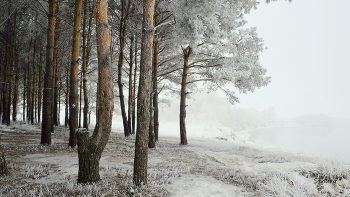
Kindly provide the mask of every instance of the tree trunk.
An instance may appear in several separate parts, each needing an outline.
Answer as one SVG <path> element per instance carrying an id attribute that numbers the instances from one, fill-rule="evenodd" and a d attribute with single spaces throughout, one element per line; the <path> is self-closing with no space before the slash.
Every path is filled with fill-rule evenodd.
<path id="1" fill-rule="evenodd" d="M 157 30 L 155 33 L 153 45 L 153 59 L 152 66 L 153 68 L 152 73 L 152 77 L 153 95 L 153 99 L 152 97 L 153 103 L 153 113 L 154 135 L 155 141 L 158 141 L 159 121 L 159 117 L 158 100 L 158 79 L 157 77 L 158 73 L 158 69 L 159 53 L 158 55 L 159 49 L 159 44 L 157 38 Z"/>
<path id="2" fill-rule="evenodd" d="M 59 73 L 58 56 L 58 46 L 60 35 L 60 31 L 56 31 L 54 41 L 54 54 L 53 59 L 54 57 L 53 64 L 54 69 L 53 67 L 54 72 L 53 77 L 54 83 L 53 81 L 54 88 L 54 92 L 53 111 L 53 124 L 57 126 L 59 125 L 58 120 L 59 118 L 58 113 L 58 96 L 59 98 L 58 89 L 58 77 Z M 55 29 L 59 29 L 60 27 L 60 20 L 58 17 L 56 20 Z M 56 8 L 56 13 L 59 13 L 59 5 L 57 5 Z"/>
<path id="3" fill-rule="evenodd" d="M 130 131 L 128 126 L 128 122 L 125 108 L 125 104 L 123 91 L 122 74 L 122 69 L 124 58 L 124 54 L 125 38 L 126 22 L 126 18 L 124 2 L 126 0 L 121 0 L 121 6 L 122 4 L 121 12 L 121 16 L 119 30 L 119 51 L 118 70 L 118 86 L 119 92 L 120 104 L 122 116 L 124 131 L 124 133 L 125 137 L 126 137 L 130 135 Z"/>
<path id="4" fill-rule="evenodd" d="M 82 0 L 75 0 L 75 4 L 74 27 L 73 36 L 72 57 L 70 75 L 70 83 L 69 106 L 70 111 L 69 120 L 69 125 L 70 131 L 69 146 L 71 147 L 75 147 L 77 142 L 76 139 L 76 130 L 78 127 L 78 114 L 79 110 L 78 83 L 79 58 L 80 44 L 80 36 L 81 16 L 82 4 Z"/>
<path id="5" fill-rule="evenodd" d="M 3 95 L 2 102 L 3 107 L 1 108 L 3 109 L 2 116 L 2 124 L 9 126 L 10 124 L 10 110 L 9 106 L 10 100 L 10 94 L 9 94 L 11 83 L 10 75 L 11 63 L 11 52 L 12 54 L 11 47 L 11 20 L 9 19 L 7 23 L 7 29 L 9 29 L 10 30 L 6 32 L 6 37 L 5 44 L 6 42 L 5 49 L 5 57 L 4 72 L 3 87 L 2 91 Z"/>
<path id="6" fill-rule="evenodd" d="M 188 62 L 192 52 L 192 49 L 189 45 L 187 48 L 183 49 L 184 61 L 182 79 L 181 89 L 180 108 L 180 136 L 181 140 L 180 144 L 183 145 L 187 145 L 186 125 L 185 123 L 186 113 L 186 107 L 187 107 L 186 103 L 187 89 L 186 91 L 187 85 L 187 78 L 189 69 L 188 64 Z"/>
<path id="7" fill-rule="evenodd" d="M 65 124 L 64 124 L 66 128 L 68 126 L 69 118 L 69 68 L 66 68 L 66 84 L 65 99 Z"/>
<path id="8" fill-rule="evenodd" d="M 96 153 L 98 152 L 92 151 L 91 152 L 92 145 L 90 145 L 90 139 L 89 132 L 85 129 L 87 128 L 81 128 L 83 129 L 78 129 L 77 136 L 78 141 L 77 142 L 78 147 L 79 163 L 78 179 L 78 183 L 91 183 L 96 182 L 100 180 L 99 169 L 99 164 L 100 156 L 102 156 Z"/>
<path id="9" fill-rule="evenodd" d="M 13 104 L 12 102 L 13 108 L 12 119 L 15 123 L 17 120 L 18 105 L 19 91 L 18 87 L 19 83 L 19 73 L 17 72 L 15 72 L 15 78 L 14 89 L 13 100 Z M 18 70 L 18 60 L 16 60 L 15 67 L 15 68 L 13 69 Z"/>
<path id="10" fill-rule="evenodd" d="M 131 123 L 132 125 L 132 129 L 131 133 L 134 134 L 135 134 L 136 124 L 136 86 L 137 62 L 137 38 L 135 34 L 135 42 L 134 59 L 135 57 L 134 65 L 135 63 L 134 70 L 134 79 L 133 83 L 132 104 L 132 109 L 131 113 L 132 119 Z"/>
<path id="11" fill-rule="evenodd" d="M 154 113 L 153 108 L 153 91 L 151 91 L 150 97 L 150 101 L 149 114 L 150 112 L 149 121 L 149 135 L 148 148 L 155 148 L 156 146 L 155 134 L 154 129 L 154 121 L 153 117 Z"/>
<path id="12" fill-rule="evenodd" d="M 96 31 L 97 35 L 96 38 L 98 61 L 98 89 L 99 94 L 97 96 L 98 110 L 98 118 L 93 135 L 89 137 L 85 129 L 78 131 L 77 138 L 78 136 L 79 171 L 78 176 L 78 183 L 90 183 L 98 181 L 100 179 L 99 172 L 99 160 L 110 136 L 114 103 L 112 69 L 111 70 L 110 47 L 110 31 L 108 23 L 107 6 L 108 8 L 107 0 L 96 0 Z"/>
<path id="13" fill-rule="evenodd" d="M 137 128 L 135 146 L 134 173 L 133 178 L 134 184 L 138 186 L 143 184 L 147 184 L 147 173 L 148 151 L 148 137 L 150 116 L 150 98 L 152 82 L 152 50 L 154 29 L 153 25 L 153 21 L 155 1 L 153 0 L 143 0 L 143 14 L 142 37 L 141 55 L 140 72 L 140 76 L 138 92 L 137 115 Z"/>
<path id="14" fill-rule="evenodd" d="M 3 50 L 0 50 L 0 76 L 3 81 L 4 77 L 3 66 L 4 65 L 3 58 L 4 60 Z M 2 112 L 3 108 L 2 110 L 3 104 L 2 106 L 3 102 L 2 104 L 3 96 L 3 84 L 5 83 L 0 82 L 0 115 L 1 115 L 3 111 Z M 1 116 L 0 118 L 2 118 Z"/>
<path id="15" fill-rule="evenodd" d="M 129 87 L 128 104 L 128 127 L 131 135 L 132 133 L 133 135 L 132 126 L 132 121 L 133 101 L 133 69 L 134 53 L 133 48 L 134 50 L 134 38 L 135 37 L 131 36 L 130 40 L 129 59 L 130 57 L 129 64 Z"/>
<path id="16" fill-rule="evenodd" d="M 26 88 L 25 88 L 27 84 L 27 72 L 25 68 L 24 70 L 23 85 L 24 85 L 23 90 L 23 96 L 22 111 L 22 121 L 26 121 Z"/>
<path id="17" fill-rule="evenodd" d="M 82 101 L 83 91 L 82 93 L 83 89 L 83 72 L 81 72 L 80 75 L 80 80 L 79 95 L 79 106 L 78 121 L 78 127 L 81 128 L 82 111 Z"/>
<path id="18" fill-rule="evenodd" d="M 38 85 L 38 99 L 37 97 L 38 101 L 38 122 L 41 122 L 41 114 L 40 116 L 41 112 L 42 98 L 42 79 L 43 81 L 42 76 L 43 71 L 42 64 L 42 56 L 43 58 L 42 51 L 43 51 L 42 48 L 42 42 L 40 42 L 39 49 L 39 53 L 40 57 L 39 58 L 39 68 L 38 79 L 39 77 L 38 82 L 39 82 Z"/>
<path id="19" fill-rule="evenodd" d="M 31 68 L 31 73 L 32 75 L 30 85 L 31 86 L 30 89 L 31 89 L 30 94 L 27 95 L 30 97 L 30 118 L 29 120 L 31 124 L 34 124 L 34 116 L 35 100 L 35 96 L 34 98 L 35 92 L 35 80 L 36 78 L 34 77 L 35 71 L 36 57 L 36 45 L 37 41 L 35 38 L 33 45 L 33 52 Z"/>
<path id="20" fill-rule="evenodd" d="M 153 46 L 152 71 L 152 92 L 150 96 L 151 101 L 150 104 L 150 119 L 149 138 L 149 142 L 148 147 L 151 148 L 155 148 L 158 135 L 158 131 L 155 130 L 157 126 L 157 130 L 158 128 L 158 122 L 156 122 L 156 118 L 158 121 L 158 117 L 156 117 L 155 111 L 155 107 L 157 104 L 154 99 L 155 98 L 155 94 L 157 94 L 157 78 L 158 58 L 158 50 L 157 35 L 156 37 L 157 31 L 155 31 L 154 36 L 153 42 Z M 155 25 L 155 20 L 154 23 Z"/>
<path id="21" fill-rule="evenodd" d="M 19 62 L 17 49 L 16 46 L 16 36 L 17 29 L 16 31 L 17 23 L 16 25 L 17 19 L 17 12 L 16 10 L 14 18 L 15 22 L 13 30 L 13 48 L 14 72 L 15 77 L 14 80 L 13 101 L 12 104 L 13 108 L 12 119 L 15 123 L 17 120 L 18 103 L 19 91 L 18 93 L 19 77 L 18 66 Z"/>
<path id="22" fill-rule="evenodd" d="M 53 123 L 53 115 L 52 117 L 53 109 L 53 98 L 54 94 L 53 89 L 53 52 L 54 48 L 55 26 L 55 14 L 56 0 L 49 0 L 49 10 L 48 21 L 47 40 L 46 65 L 45 70 L 43 98 L 43 114 L 42 116 L 43 118 L 41 136 L 41 144 L 47 145 L 51 145 L 51 134 L 54 130 Z"/>
<path id="23" fill-rule="evenodd" d="M 31 79 L 33 76 L 31 69 L 30 62 L 30 58 L 28 55 L 27 69 L 26 67 L 27 72 L 26 87 L 27 108 L 26 113 L 27 114 L 26 118 L 26 122 L 29 123 L 30 121 L 30 116 L 31 102 L 32 104 L 31 99 L 32 99 L 30 95 L 31 95 Z M 31 38 L 30 46 L 30 50 L 32 50 L 32 40 Z"/>
<path id="24" fill-rule="evenodd" d="M 5 158 L 5 157 L 1 144 L 0 145 L 0 176 L 3 176 L 8 174 L 8 170 L 7 165 Z"/>
<path id="25" fill-rule="evenodd" d="M 90 54 L 91 41 L 92 29 L 93 9 L 94 6 L 89 6 L 89 16 L 88 13 L 88 4 L 92 1 L 86 0 L 84 2 L 84 9 L 83 34 L 84 38 L 83 39 L 83 44 L 85 44 L 85 46 L 83 49 L 83 62 L 82 66 L 83 78 L 83 89 L 84 99 L 83 120 L 83 128 L 84 128 L 88 129 L 89 125 L 89 115 L 88 117 L 89 111 L 89 102 L 87 84 L 87 68 L 89 60 Z M 89 18 L 88 26 L 88 30 L 86 33 L 86 22 L 87 18 Z"/>

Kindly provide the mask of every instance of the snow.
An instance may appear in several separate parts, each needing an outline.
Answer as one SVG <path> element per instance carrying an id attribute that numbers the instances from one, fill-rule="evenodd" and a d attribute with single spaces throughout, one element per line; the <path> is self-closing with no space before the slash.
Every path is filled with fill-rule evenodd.
<path id="1" fill-rule="evenodd" d="M 167 189 L 171 194 L 170 197 L 192 197 L 196 196 L 209 197 L 215 196 L 226 197 L 232 197 L 233 195 L 238 196 L 248 196 L 242 188 L 228 184 L 226 184 L 213 178 L 209 176 L 203 176 L 185 175 L 178 180 L 168 186 Z"/>
<path id="2" fill-rule="evenodd" d="M 96 191 L 93 195 L 106 194 L 104 187 L 109 188 L 108 184 L 117 185 L 121 185 L 125 188 L 122 192 L 134 190 L 136 196 L 169 196 L 173 197 L 180 196 L 235 196 L 239 197 L 254 196 L 322 196 L 333 195 L 346 196 L 350 195 L 350 166 L 343 162 L 324 159 L 311 154 L 289 151 L 280 148 L 263 146 L 250 140 L 253 130 L 234 131 L 222 125 L 211 125 L 207 123 L 200 125 L 188 125 L 189 145 L 185 146 L 179 146 L 179 140 L 176 122 L 161 123 L 161 135 L 156 149 L 150 149 L 148 166 L 149 186 L 144 188 L 133 188 L 131 181 L 133 165 L 134 144 L 135 136 L 123 138 L 122 129 L 114 127 L 113 133 L 100 161 L 100 172 L 103 182 L 90 188 L 89 193 L 83 195 L 92 195 L 92 191 Z M 37 184 L 45 186 L 46 190 L 52 193 L 57 184 L 63 185 L 70 193 L 76 191 L 85 192 L 84 187 L 76 186 L 78 167 L 78 159 L 76 150 L 68 148 L 60 144 L 68 133 L 64 130 L 58 130 L 52 135 L 58 142 L 51 147 L 42 147 L 28 144 L 30 152 L 26 152 L 22 157 L 10 157 L 16 164 L 22 177 L 20 183 L 24 181 L 28 184 L 22 184 L 23 192 L 26 188 L 35 195 L 28 185 Z M 5 149 L 10 155 L 11 151 L 7 148 L 22 134 L 32 139 L 40 133 L 31 126 L 15 126 L 5 131 L 1 125 L 0 134 L 10 136 L 2 140 L 13 140 L 2 143 Z M 0 190 L 0 194 L 6 194 L 4 190 Z"/>

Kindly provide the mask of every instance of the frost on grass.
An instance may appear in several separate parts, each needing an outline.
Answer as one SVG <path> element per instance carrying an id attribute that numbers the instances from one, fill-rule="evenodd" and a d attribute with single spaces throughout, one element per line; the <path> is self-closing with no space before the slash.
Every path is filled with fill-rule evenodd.
<path id="1" fill-rule="evenodd" d="M 122 134 L 113 133 L 100 161 L 100 167 L 101 181 L 93 184 L 85 185 L 77 184 L 78 160 L 76 150 L 67 148 L 68 130 L 57 130 L 54 134 L 57 141 L 51 146 L 41 146 L 31 142 L 39 140 L 40 132 L 32 126 L 15 126 L 11 128 L 4 129 L 0 125 L 0 133 L 7 136 L 4 140 L 4 147 L 6 155 L 9 161 L 10 175 L 0 178 L 0 196 L 139 196 L 195 196 L 206 195 L 223 197 L 230 196 L 255 196 L 350 196 L 350 168 L 344 163 L 278 151 L 253 147 L 240 143 L 209 139 L 192 139 L 189 146 L 178 146 L 178 138 L 164 138 L 157 144 L 157 148 L 149 150 L 148 175 L 148 185 L 135 188 L 132 182 L 133 170 L 134 136 L 125 139 Z"/>

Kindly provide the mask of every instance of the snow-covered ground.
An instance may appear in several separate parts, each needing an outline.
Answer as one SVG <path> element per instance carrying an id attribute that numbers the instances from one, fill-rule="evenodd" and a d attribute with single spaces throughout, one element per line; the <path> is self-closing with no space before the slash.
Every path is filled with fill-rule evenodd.
<path id="1" fill-rule="evenodd" d="M 68 132 L 66 128 L 58 127 L 53 135 L 55 143 L 48 147 L 39 146 L 40 138 L 40 131 L 37 126 L 21 125 L 14 125 L 10 127 L 0 126 L 1 143 L 4 147 L 12 174 L 9 176 L 0 178 L 0 196 L 143 196 L 218 196 L 222 197 L 243 196 L 350 196 L 350 168 L 348 164 L 339 161 L 329 160 L 301 152 L 291 152 L 275 148 L 264 147 L 249 140 L 252 133 L 248 131 L 238 132 L 233 132 L 228 128 L 221 125 L 188 125 L 189 145 L 185 146 L 179 146 L 178 127 L 177 123 L 169 122 L 161 124 L 160 140 L 156 148 L 149 151 L 148 187 L 134 188 L 131 182 L 132 178 L 134 146 L 134 136 L 124 139 L 119 123 L 114 125 L 114 131 L 102 156 L 100 164 L 101 181 L 95 184 L 84 186 L 76 184 L 78 168 L 78 160 L 76 150 L 67 148 Z M 133 195 L 129 193 L 133 191 Z"/>

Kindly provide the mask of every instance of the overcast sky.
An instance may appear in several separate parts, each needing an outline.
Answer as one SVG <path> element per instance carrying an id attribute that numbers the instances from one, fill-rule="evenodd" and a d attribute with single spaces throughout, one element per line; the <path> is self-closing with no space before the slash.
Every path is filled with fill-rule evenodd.
<path id="1" fill-rule="evenodd" d="M 281 0 L 268 4 L 262 3 L 246 17 L 250 26 L 257 27 L 257 32 L 268 48 L 260 57 L 262 66 L 268 69 L 267 74 L 272 77 L 272 83 L 267 86 L 247 95 L 239 94 L 241 103 L 235 107 L 253 107 L 259 109 L 266 109 L 273 106 L 280 117 L 296 116 L 306 114 L 323 114 L 350 119 L 350 0 L 295 0 L 291 3 Z"/>

